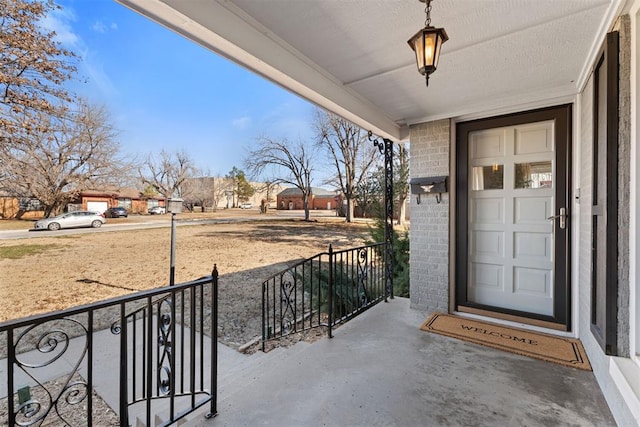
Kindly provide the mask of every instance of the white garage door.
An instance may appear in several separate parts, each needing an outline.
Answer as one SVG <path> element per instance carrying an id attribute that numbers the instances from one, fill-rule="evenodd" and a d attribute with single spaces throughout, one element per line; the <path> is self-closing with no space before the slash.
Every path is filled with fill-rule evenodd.
<path id="1" fill-rule="evenodd" d="M 107 211 L 108 207 L 108 203 L 106 202 L 98 202 L 94 201 L 92 202 L 87 202 L 87 210 L 89 211 L 93 211 L 103 213 Z"/>

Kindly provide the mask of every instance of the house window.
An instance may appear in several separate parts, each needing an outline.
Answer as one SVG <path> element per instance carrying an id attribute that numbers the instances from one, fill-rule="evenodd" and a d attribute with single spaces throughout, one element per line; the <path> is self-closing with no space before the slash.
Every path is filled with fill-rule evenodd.
<path id="1" fill-rule="evenodd" d="M 22 211 L 43 211 L 44 209 L 42 202 L 37 199 L 33 198 L 21 198 L 19 201 L 19 209 Z"/>
<path id="2" fill-rule="evenodd" d="M 127 209 L 128 210 L 130 210 L 132 205 L 132 202 L 130 198 L 122 198 L 118 199 L 118 207 L 123 207 Z"/>
<path id="3" fill-rule="evenodd" d="M 153 208 L 151 207 L 159 206 L 159 201 L 156 199 L 149 199 L 148 198 L 147 203 L 148 208 Z"/>

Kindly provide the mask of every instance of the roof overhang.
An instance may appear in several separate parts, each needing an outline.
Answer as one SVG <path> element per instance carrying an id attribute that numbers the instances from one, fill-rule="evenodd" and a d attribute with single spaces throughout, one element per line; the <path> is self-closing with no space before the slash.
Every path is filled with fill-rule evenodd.
<path id="1" fill-rule="evenodd" d="M 486 112 L 516 110 L 528 105 L 551 104 L 573 99 L 580 90 L 590 72 L 591 64 L 606 32 L 610 29 L 624 6 L 625 0 L 589 0 L 573 1 L 541 0 L 499 0 L 488 2 L 473 0 L 438 0 L 433 2 L 432 19 L 437 26 L 445 27 L 450 39 L 443 47 L 440 64 L 427 89 L 413 62 L 413 53 L 405 41 L 424 24 L 423 4 L 415 0 L 300 1 L 296 0 L 116 0 L 133 10 L 231 60 L 318 105 L 344 117 L 380 136 L 398 141 L 408 139 L 408 125 L 437 119 L 482 114 Z"/>

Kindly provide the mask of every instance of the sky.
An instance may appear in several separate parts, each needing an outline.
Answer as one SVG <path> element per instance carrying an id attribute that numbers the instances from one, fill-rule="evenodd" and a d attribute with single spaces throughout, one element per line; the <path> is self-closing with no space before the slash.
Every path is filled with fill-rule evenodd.
<path id="1" fill-rule="evenodd" d="M 248 152 L 259 136 L 264 135 L 274 138 L 309 139 L 313 137 L 311 122 L 313 107 L 310 103 L 253 73 L 126 8 L 112 0 L 55 0 L 63 9 L 54 12 L 43 22 L 43 26 L 56 32 L 59 42 L 80 56 L 76 81 L 66 85 L 70 90 L 94 103 L 106 106 L 117 129 L 122 150 L 128 156 L 144 160 L 149 153 L 158 153 L 163 149 L 172 152 L 185 150 L 199 168 L 212 174 L 224 176 L 235 166 L 241 169 Z"/>

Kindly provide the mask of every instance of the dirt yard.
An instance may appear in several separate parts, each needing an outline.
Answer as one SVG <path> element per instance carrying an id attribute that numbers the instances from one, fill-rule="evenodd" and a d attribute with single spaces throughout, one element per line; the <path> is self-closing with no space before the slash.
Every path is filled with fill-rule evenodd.
<path id="1" fill-rule="evenodd" d="M 143 290 L 164 286 L 168 284 L 170 260 L 170 228 L 85 234 L 79 235 L 0 241 L 0 247 L 27 245 L 43 245 L 43 251 L 15 259 L 0 258 L 0 322 L 39 313 L 49 312 Z M 176 234 L 176 284 L 209 275 L 215 262 L 220 274 L 220 340 L 229 346 L 238 347 L 260 334 L 261 284 L 263 280 L 295 261 L 327 250 L 330 243 L 336 250 L 360 245 L 369 237 L 367 225 L 362 223 L 346 224 L 343 219 L 321 218 L 319 222 L 287 221 L 260 221 L 230 224 L 199 225 L 178 227 Z"/>

